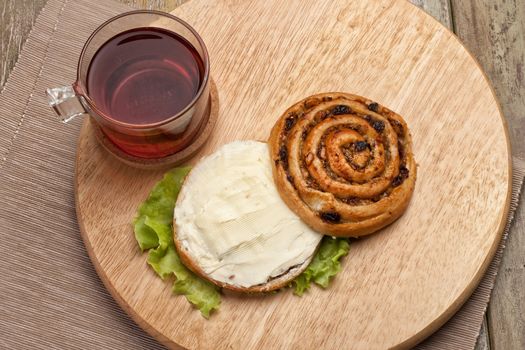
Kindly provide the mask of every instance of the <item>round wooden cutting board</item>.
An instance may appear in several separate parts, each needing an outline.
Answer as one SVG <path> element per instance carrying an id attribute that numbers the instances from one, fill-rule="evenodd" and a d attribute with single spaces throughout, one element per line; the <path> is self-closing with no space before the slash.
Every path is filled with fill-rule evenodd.
<path id="1" fill-rule="evenodd" d="M 479 66 L 453 34 L 407 1 L 381 0 L 288 0 L 194 0 L 173 11 L 200 31 L 209 48 L 213 75 L 219 91 L 220 109 L 217 125 L 207 144 L 191 163 L 225 143 L 240 139 L 266 140 L 274 122 L 289 105 L 311 94 L 332 91 L 344 91 L 366 96 L 394 110 L 404 117 L 412 131 L 415 157 L 419 165 L 416 189 L 409 208 L 401 219 L 379 233 L 354 243 L 340 273 L 327 290 L 314 287 L 300 299 L 289 290 L 266 296 L 224 296 L 220 310 L 207 321 L 183 297 L 171 294 L 171 283 L 160 280 L 148 266 L 135 241 L 131 224 L 139 205 L 162 175 L 159 171 L 136 170 L 114 160 L 98 145 L 88 122 L 84 124 L 79 140 L 76 181 L 77 212 L 85 244 L 99 275 L 113 296 L 135 321 L 169 347 L 216 349 L 360 349 L 407 348 L 427 337 L 453 315 L 473 291 L 491 260 L 500 239 L 508 209 L 510 186 L 510 150 L 505 124 L 492 90 Z"/>

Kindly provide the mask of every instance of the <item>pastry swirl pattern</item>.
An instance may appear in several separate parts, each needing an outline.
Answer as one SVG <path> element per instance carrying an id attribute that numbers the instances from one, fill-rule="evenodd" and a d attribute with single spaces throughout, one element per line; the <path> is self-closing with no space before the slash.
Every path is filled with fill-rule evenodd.
<path id="1" fill-rule="evenodd" d="M 276 123 L 272 130 L 269 141 L 274 179 L 282 198 L 291 209 L 309 225 L 319 232 L 336 236 L 357 237 L 372 233 L 396 220 L 406 209 L 414 189 L 417 169 L 412 152 L 411 136 L 406 123 L 401 116 L 382 106 L 363 97 L 344 93 L 325 93 L 308 97 L 289 108 Z"/>

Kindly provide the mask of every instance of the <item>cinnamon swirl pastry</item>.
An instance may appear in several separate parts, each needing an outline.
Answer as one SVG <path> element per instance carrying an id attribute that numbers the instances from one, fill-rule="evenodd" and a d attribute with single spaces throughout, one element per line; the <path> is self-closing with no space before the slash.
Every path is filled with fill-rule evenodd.
<path id="1" fill-rule="evenodd" d="M 357 237 L 369 234 L 386 226 L 401 216 L 408 204 L 414 189 L 416 178 L 416 165 L 412 152 L 411 136 L 403 118 L 390 110 L 363 97 L 344 93 L 323 93 L 306 98 L 289 108 L 274 125 L 269 139 L 274 181 L 283 200 L 300 218 L 317 231 L 335 236 Z"/>

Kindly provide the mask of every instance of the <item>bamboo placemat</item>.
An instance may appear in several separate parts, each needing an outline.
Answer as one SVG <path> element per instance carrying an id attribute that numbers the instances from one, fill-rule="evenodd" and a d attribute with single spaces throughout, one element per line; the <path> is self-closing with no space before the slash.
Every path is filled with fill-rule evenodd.
<path id="1" fill-rule="evenodd" d="M 0 274 L 2 278 L 0 285 L 0 349 L 160 349 L 164 348 L 134 324 L 113 301 L 98 278 L 88 258 L 79 234 L 75 215 L 73 182 L 76 142 L 80 126 L 79 120 L 67 125 L 59 123 L 48 106 L 44 92 L 46 88 L 74 82 L 78 56 L 85 41 L 91 32 L 106 19 L 130 9 L 126 5 L 106 0 L 49 0 L 36 22 L 17 63 L 0 96 L 0 257 Z M 419 349 L 473 349 L 497 272 L 525 173 L 525 162 L 515 159 L 514 164 L 512 204 L 504 238 L 487 273 L 471 298 L 449 322 L 431 337 L 418 346 Z"/>

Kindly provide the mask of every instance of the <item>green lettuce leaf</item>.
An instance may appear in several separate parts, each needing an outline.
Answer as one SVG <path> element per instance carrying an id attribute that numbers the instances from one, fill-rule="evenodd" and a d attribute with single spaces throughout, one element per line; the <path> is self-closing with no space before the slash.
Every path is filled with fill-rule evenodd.
<path id="1" fill-rule="evenodd" d="M 133 223 L 134 227 L 135 237 L 142 252 L 148 250 L 148 263 L 163 280 L 173 275 L 175 279 L 173 286 L 173 293 L 184 295 L 188 301 L 198 308 L 203 316 L 208 318 L 213 310 L 218 309 L 220 304 L 220 298 L 219 289 L 211 283 L 200 278 L 183 265 L 176 251 L 172 234 L 172 228 L 173 212 L 177 197 L 185 177 L 191 168 L 177 168 L 167 173 L 161 181 L 155 185 L 146 201 L 139 206 L 138 214 Z"/>
<path id="2" fill-rule="evenodd" d="M 321 244 L 316 254 L 305 271 L 295 279 L 291 284 L 295 286 L 294 294 L 301 296 L 310 288 L 311 281 L 324 288 L 328 286 L 330 279 L 340 271 L 340 259 L 348 253 L 350 246 L 348 239 L 344 238 L 333 238 L 329 236 L 325 236 L 322 240 Z"/>
<path id="3" fill-rule="evenodd" d="M 177 278 L 173 286 L 173 293 L 185 295 L 188 300 L 197 307 L 205 318 L 209 318 L 211 312 L 219 307 L 220 303 L 220 295 L 217 287 L 208 281 L 200 278 L 193 273 L 182 264 L 178 256 L 175 253 L 175 258 L 177 261 L 176 267 L 174 272 Z"/>
<path id="4" fill-rule="evenodd" d="M 154 230 L 145 225 L 146 216 L 138 216 L 134 222 L 134 227 L 135 237 L 140 248 L 143 252 L 151 248 L 157 247 L 159 244 L 158 236 Z"/>
<path id="5" fill-rule="evenodd" d="M 183 181 L 190 170 L 189 166 L 184 168 L 178 168 L 166 173 L 163 179 L 155 185 L 146 201 L 141 204 L 138 211 L 138 215 L 134 221 L 134 225 L 135 237 L 142 251 L 157 247 L 160 243 L 164 250 L 171 239 L 171 228 L 175 203 Z M 163 226 L 165 227 L 160 231 L 156 230 Z M 166 236 L 166 231 L 168 234 L 168 239 Z"/>
<path id="6" fill-rule="evenodd" d="M 136 241 L 142 251 L 148 251 L 148 263 L 159 276 L 164 280 L 172 276 L 176 277 L 172 289 L 174 293 L 183 295 L 198 309 L 205 318 L 209 318 L 211 312 L 219 308 L 220 302 L 220 295 L 219 288 L 207 281 L 199 277 L 183 265 L 178 255 L 173 241 L 172 230 L 173 212 L 177 197 L 185 177 L 191 169 L 187 168 L 177 168 L 165 174 L 164 178 L 155 185 L 146 201 L 139 207 L 138 214 L 133 223 Z M 335 239 L 325 235 L 316 254 L 307 269 L 291 283 L 295 287 L 294 294 L 301 296 L 309 289 L 312 282 L 324 288 L 328 286 L 330 279 L 340 271 L 340 259 L 349 252 L 349 243 L 347 239 L 339 238 Z"/>

